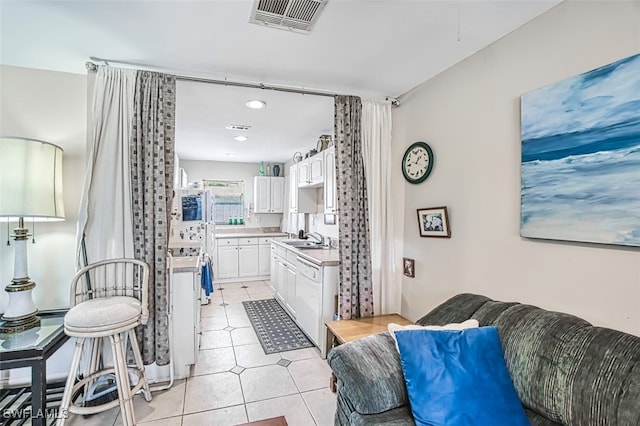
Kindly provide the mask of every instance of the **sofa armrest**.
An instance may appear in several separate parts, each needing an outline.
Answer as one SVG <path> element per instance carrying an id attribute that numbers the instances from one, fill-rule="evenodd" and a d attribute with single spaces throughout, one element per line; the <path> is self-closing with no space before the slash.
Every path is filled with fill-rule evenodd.
<path id="1" fill-rule="evenodd" d="M 376 414 L 403 406 L 408 404 L 408 400 L 405 383 L 399 356 L 393 340 L 388 332 L 383 332 L 355 341 L 349 342 L 334 348 L 327 356 L 327 360 L 338 380 L 338 385 L 342 396 L 355 411 L 362 414 Z"/>

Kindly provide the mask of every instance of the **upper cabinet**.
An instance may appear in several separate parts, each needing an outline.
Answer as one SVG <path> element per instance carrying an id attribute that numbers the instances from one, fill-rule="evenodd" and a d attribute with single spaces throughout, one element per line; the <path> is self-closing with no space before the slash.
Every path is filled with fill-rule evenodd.
<path id="1" fill-rule="evenodd" d="M 336 177 L 335 164 L 335 147 L 331 147 L 321 152 L 323 153 L 324 191 L 324 214 L 334 214 L 338 212 L 337 205 Z"/>
<path id="2" fill-rule="evenodd" d="M 297 164 L 298 168 L 298 178 L 297 182 L 299 187 L 322 187 L 324 182 L 324 154 L 321 152 L 304 160 Z"/>
<path id="3" fill-rule="evenodd" d="M 302 186 L 299 185 L 299 175 L 300 171 L 299 167 L 302 162 L 291 165 L 289 172 L 289 212 L 294 213 L 316 213 L 317 209 L 317 198 L 314 189 Z"/>
<path id="4" fill-rule="evenodd" d="M 303 187 L 308 186 L 309 182 L 309 164 L 308 159 L 305 159 L 296 164 L 297 168 L 297 177 L 296 179 L 298 187 Z"/>
<path id="5" fill-rule="evenodd" d="M 254 179 L 254 205 L 255 213 L 283 213 L 285 208 L 284 203 L 284 177 L 256 176 Z"/>
<path id="6" fill-rule="evenodd" d="M 297 164 L 293 164 L 289 170 L 289 211 L 292 213 L 297 213 L 298 207 L 298 203 L 297 199 L 298 195 L 298 168 Z"/>

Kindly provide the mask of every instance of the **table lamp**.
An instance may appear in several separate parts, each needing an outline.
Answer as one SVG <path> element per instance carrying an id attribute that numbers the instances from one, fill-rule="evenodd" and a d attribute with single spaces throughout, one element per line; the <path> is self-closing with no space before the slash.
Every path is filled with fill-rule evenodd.
<path id="1" fill-rule="evenodd" d="M 9 297 L 9 302 L 0 324 L 0 333 L 18 333 L 40 325 L 40 319 L 37 315 L 38 310 L 33 301 L 32 292 L 36 285 L 28 276 L 27 259 L 27 240 L 30 235 L 29 230 L 25 228 L 25 218 L 35 221 L 52 221 L 64 219 L 62 174 L 62 163 L 63 149 L 50 143 L 32 139 L 16 137 L 0 137 L 0 217 L 10 221 L 18 220 L 18 225 L 13 234 L 15 245 L 14 277 L 5 289 Z"/>

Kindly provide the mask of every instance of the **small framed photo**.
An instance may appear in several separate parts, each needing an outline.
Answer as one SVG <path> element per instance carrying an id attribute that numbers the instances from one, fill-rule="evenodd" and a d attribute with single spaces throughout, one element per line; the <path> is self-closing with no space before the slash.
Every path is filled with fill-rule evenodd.
<path id="1" fill-rule="evenodd" d="M 403 267 L 404 275 L 408 277 L 415 277 L 415 260 L 413 259 L 407 258 L 403 258 Z"/>
<path id="2" fill-rule="evenodd" d="M 447 212 L 447 207 L 441 207 L 423 208 L 417 210 L 418 221 L 420 236 L 423 237 L 435 237 L 450 238 L 451 234 L 450 233 L 449 222 Z"/>

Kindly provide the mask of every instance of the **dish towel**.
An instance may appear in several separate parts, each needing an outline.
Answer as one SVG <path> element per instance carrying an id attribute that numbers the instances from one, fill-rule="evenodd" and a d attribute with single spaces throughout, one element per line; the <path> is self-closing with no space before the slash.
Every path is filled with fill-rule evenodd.
<path id="1" fill-rule="evenodd" d="M 202 264 L 201 283 L 201 287 L 205 290 L 205 294 L 208 298 L 212 292 L 213 293 L 214 289 L 213 284 L 213 274 L 210 260 L 208 259 Z"/>

